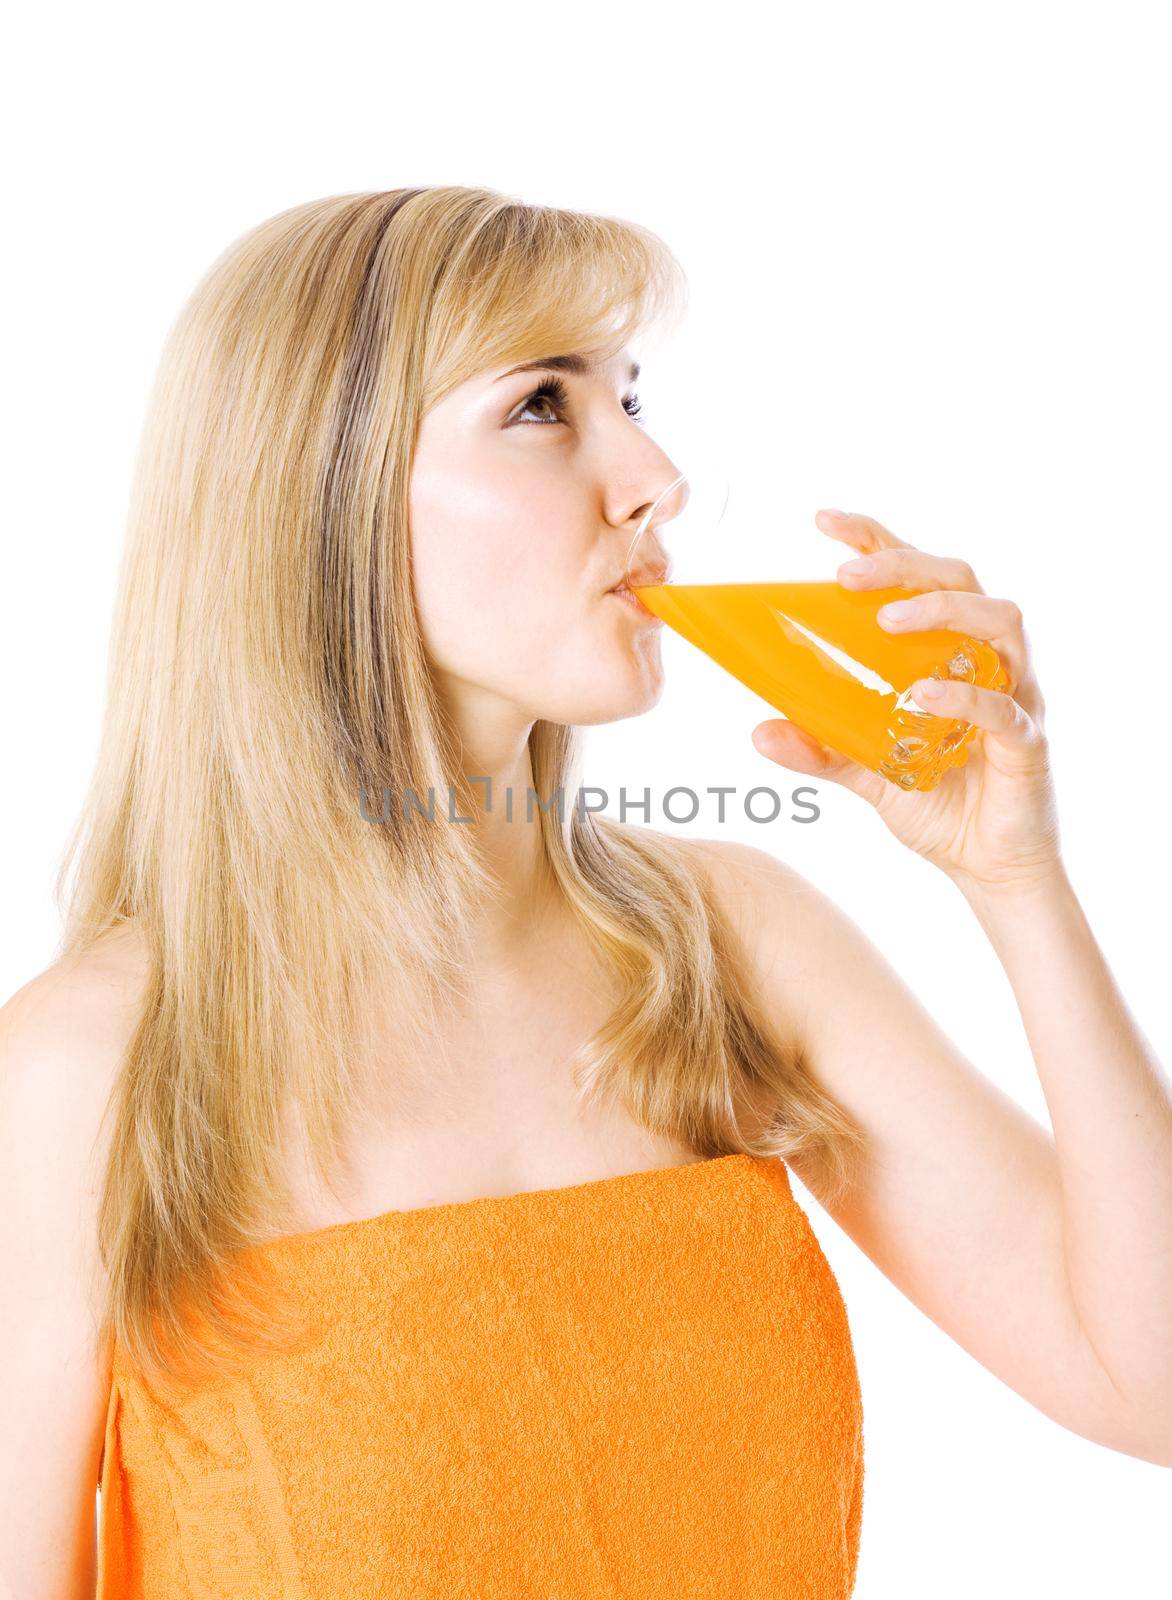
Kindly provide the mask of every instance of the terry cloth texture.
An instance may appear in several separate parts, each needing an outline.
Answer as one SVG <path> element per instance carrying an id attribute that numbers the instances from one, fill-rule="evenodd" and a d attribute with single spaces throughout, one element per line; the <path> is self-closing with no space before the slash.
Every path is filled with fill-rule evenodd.
<path id="1" fill-rule="evenodd" d="M 739 1600 L 842 1600 L 853 1592 L 862 1519 L 863 1411 L 848 1319 L 835 1277 L 779 1160 L 737 1154 L 556 1188 L 387 1213 L 253 1246 L 272 1260 L 314 1332 L 293 1351 L 248 1352 L 237 1373 L 161 1390 L 141 1380 L 116 1344 L 101 1470 L 98 1600 L 656 1600 L 734 1596 Z"/>

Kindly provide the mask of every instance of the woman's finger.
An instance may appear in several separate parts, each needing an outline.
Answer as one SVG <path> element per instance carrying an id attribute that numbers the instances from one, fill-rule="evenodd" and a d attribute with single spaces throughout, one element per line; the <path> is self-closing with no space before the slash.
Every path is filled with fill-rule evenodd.
<path id="1" fill-rule="evenodd" d="M 759 724 L 752 732 L 752 742 L 759 753 L 790 770 L 834 782 L 858 794 L 872 804 L 879 804 L 888 786 L 882 776 L 822 742 L 813 734 L 790 719 L 776 718 Z"/>
<path id="2" fill-rule="evenodd" d="M 914 549 L 907 542 L 900 539 L 876 520 L 864 514 L 830 510 L 821 510 L 816 513 L 815 521 L 820 530 L 842 539 L 861 551 L 868 552 L 882 549 L 899 548 Z"/>
<path id="3" fill-rule="evenodd" d="M 927 678 L 914 680 L 909 691 L 918 705 L 936 715 L 955 717 L 975 725 L 1000 739 L 1008 746 L 1031 747 L 1044 737 L 1043 730 L 1016 698 L 1005 691 L 983 688 L 961 680 Z"/>
<path id="4" fill-rule="evenodd" d="M 1021 608 L 1011 600 L 962 591 L 937 589 L 881 606 L 876 618 L 885 631 L 902 633 L 944 629 L 966 634 L 991 644 L 996 651 L 1010 679 L 1010 693 L 1014 693 L 1031 678 L 1028 645 Z"/>
<path id="5" fill-rule="evenodd" d="M 849 560 L 840 566 L 836 575 L 841 583 L 853 590 L 895 587 L 960 590 L 981 594 L 985 593 L 970 564 L 962 559 L 932 554 L 907 545 L 875 550 L 860 558 L 871 562 L 870 570 L 860 570 L 856 560 Z"/>

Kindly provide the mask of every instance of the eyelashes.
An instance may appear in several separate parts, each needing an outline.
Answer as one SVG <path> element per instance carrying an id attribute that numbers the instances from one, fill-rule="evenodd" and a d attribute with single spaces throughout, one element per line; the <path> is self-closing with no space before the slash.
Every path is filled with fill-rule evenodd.
<path id="1" fill-rule="evenodd" d="M 555 375 L 547 375 L 537 387 L 526 397 L 517 416 L 518 422 L 526 410 L 540 401 L 547 401 L 559 411 L 564 412 L 569 406 L 569 397 L 567 387 L 563 380 Z M 642 406 L 637 394 L 626 398 L 622 403 L 624 408 L 632 419 L 641 422 L 642 418 Z M 547 426 L 551 424 L 547 421 L 536 425 Z"/>

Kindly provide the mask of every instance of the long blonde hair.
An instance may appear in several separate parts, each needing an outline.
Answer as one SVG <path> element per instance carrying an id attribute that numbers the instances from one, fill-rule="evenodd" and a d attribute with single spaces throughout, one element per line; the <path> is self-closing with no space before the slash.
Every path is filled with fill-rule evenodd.
<path id="1" fill-rule="evenodd" d="M 97 1237 L 108 1290 L 105 1326 L 143 1371 L 220 1368 L 234 1338 L 269 1345 L 277 1322 L 273 1282 L 220 1279 L 229 1257 L 293 1225 L 281 1141 L 294 1106 L 318 1177 L 328 1182 L 342 1129 L 363 1104 L 363 1016 L 387 995 L 405 1059 L 460 981 L 472 921 L 498 889 L 470 827 L 424 824 L 398 806 L 372 827 L 360 796 L 459 796 L 462 816 L 475 805 L 427 666 L 410 583 L 407 488 L 419 419 L 453 387 L 486 368 L 564 350 L 608 354 L 685 303 L 684 275 L 659 237 L 627 221 L 523 203 L 486 189 L 440 186 L 328 197 L 283 211 L 234 241 L 201 280 L 168 333 L 138 454 L 110 648 L 106 706 L 95 774 L 56 881 L 66 955 L 133 921 L 150 962 L 141 1012 L 115 1084 Z M 616 1097 L 640 1123 L 710 1156 L 742 1150 L 820 1160 L 830 1187 L 845 1181 L 860 1139 L 852 1123 L 804 1074 L 798 1052 L 771 1045 L 736 977 L 726 934 L 694 861 L 668 839 L 568 805 L 539 813 L 546 855 L 563 895 L 621 985 L 622 1003 L 574 1059 L 575 1085 L 596 1103 Z M 529 738 L 535 793 L 574 795 L 580 778 L 580 740 L 575 728 L 537 721 Z M 781 1109 L 761 1137 L 746 1135 L 734 1112 L 743 1092 L 764 1093 Z"/>

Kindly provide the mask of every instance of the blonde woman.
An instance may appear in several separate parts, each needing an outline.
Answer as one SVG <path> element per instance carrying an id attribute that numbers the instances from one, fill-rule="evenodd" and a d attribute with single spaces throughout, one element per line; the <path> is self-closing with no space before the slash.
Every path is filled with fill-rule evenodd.
<path id="1" fill-rule="evenodd" d="M 965 560 L 912 549 L 867 517 L 822 513 L 822 528 L 873 565 L 842 582 L 923 588 L 905 627 L 955 627 L 992 641 L 1013 675 L 1011 696 L 950 685 L 946 707 L 980 724 L 983 745 L 933 793 L 903 792 L 771 721 L 754 733 L 762 755 L 850 788 L 961 890 L 1010 974 L 1053 1121 L 1053 1138 L 968 1064 L 854 923 L 770 852 L 621 825 L 577 806 L 580 727 L 648 712 L 663 687 L 658 632 L 615 586 L 638 518 L 678 473 L 638 410 L 632 340 L 683 305 L 682 274 L 659 239 L 637 226 L 454 186 L 344 195 L 294 207 L 236 240 L 197 287 L 166 344 L 137 467 L 97 772 L 59 883 L 67 930 L 58 958 L 2 1008 L 0 1573 L 23 1600 L 136 1597 L 302 1600 L 365 1596 L 849 1595 L 855 1578 L 863 1499 L 862 1406 L 845 1306 L 788 1177 L 791 1168 L 895 1284 L 984 1365 L 1062 1425 L 1118 1451 L 1172 1465 L 1172 1112 L 1167 1081 L 1116 990 L 1062 866 L 1040 693 L 1017 606 L 985 595 Z"/>

